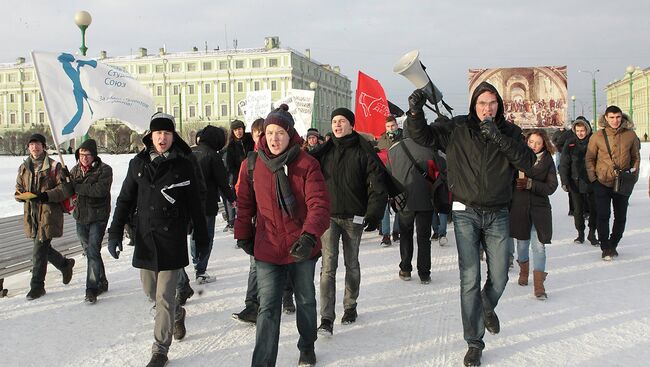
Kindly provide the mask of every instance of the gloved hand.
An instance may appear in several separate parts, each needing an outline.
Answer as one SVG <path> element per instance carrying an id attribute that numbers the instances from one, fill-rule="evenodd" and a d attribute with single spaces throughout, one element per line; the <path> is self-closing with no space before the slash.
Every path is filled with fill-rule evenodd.
<path id="1" fill-rule="evenodd" d="M 48 196 L 47 192 L 41 192 L 35 195 L 38 195 L 34 198 L 32 200 L 37 203 L 47 202 L 48 200 Z"/>
<path id="2" fill-rule="evenodd" d="M 516 181 L 516 189 L 519 190 L 526 190 L 527 186 L 528 180 L 527 178 L 517 178 Z"/>
<path id="3" fill-rule="evenodd" d="M 123 250 L 122 240 L 120 239 L 109 239 L 107 247 L 110 254 L 114 259 L 118 259 L 121 251 Z"/>
<path id="4" fill-rule="evenodd" d="M 305 232 L 303 232 L 298 240 L 291 247 L 289 252 L 290 254 L 296 262 L 301 262 L 310 258 L 313 249 L 317 242 L 316 238 L 312 234 Z"/>
<path id="5" fill-rule="evenodd" d="M 569 192 L 569 190 L 567 186 L 568 185 L 562 185 L 561 187 L 563 191 L 568 192 Z"/>
<path id="6" fill-rule="evenodd" d="M 254 240 L 252 239 L 241 239 L 237 240 L 237 246 L 246 252 L 249 256 L 254 256 Z"/>
<path id="7" fill-rule="evenodd" d="M 363 222 L 364 231 L 367 232 L 371 232 L 377 230 L 378 226 L 379 226 L 379 222 L 373 219 L 366 217 Z"/>
<path id="8" fill-rule="evenodd" d="M 409 111 L 413 114 L 420 113 L 423 111 L 423 107 L 427 101 L 427 97 L 425 93 L 421 89 L 417 89 L 408 97 Z"/>

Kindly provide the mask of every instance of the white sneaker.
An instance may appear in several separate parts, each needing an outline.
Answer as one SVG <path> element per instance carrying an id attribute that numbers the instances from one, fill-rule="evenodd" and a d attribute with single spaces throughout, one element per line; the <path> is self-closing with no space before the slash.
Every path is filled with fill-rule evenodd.
<path id="1" fill-rule="evenodd" d="M 211 283 L 216 281 L 216 277 L 209 275 L 207 272 L 199 275 L 196 275 L 196 283 L 199 284 L 204 284 Z"/>
<path id="2" fill-rule="evenodd" d="M 446 236 L 440 236 L 438 240 L 439 241 L 439 245 L 442 246 L 446 246 L 448 244 L 448 240 L 447 240 Z"/>

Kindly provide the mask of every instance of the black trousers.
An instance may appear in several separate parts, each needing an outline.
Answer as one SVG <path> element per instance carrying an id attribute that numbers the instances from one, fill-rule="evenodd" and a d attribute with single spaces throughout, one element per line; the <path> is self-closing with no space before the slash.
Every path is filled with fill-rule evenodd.
<path id="1" fill-rule="evenodd" d="M 416 212 L 408 211 L 402 211 L 399 216 L 400 234 L 400 256 L 401 254 L 400 270 L 411 272 L 413 268 L 411 264 L 414 250 L 413 238 L 414 226 L 415 224 L 418 249 L 417 256 L 417 263 L 418 275 L 421 277 L 429 277 L 431 272 L 431 226 L 433 211 L 420 211 Z"/>
<path id="2" fill-rule="evenodd" d="M 616 249 L 625 229 L 627 208 L 628 206 L 629 196 L 614 193 L 612 188 L 607 187 L 595 180 L 594 187 L 597 216 L 597 224 L 598 238 L 601 244 L 601 249 Z M 614 218 L 611 233 L 609 229 L 609 219 L 611 215 L 610 205 L 613 209 Z"/>
<path id="3" fill-rule="evenodd" d="M 51 240 L 40 241 L 36 238 L 34 238 L 34 243 L 32 257 L 32 276 L 30 286 L 33 289 L 40 288 L 44 288 L 44 282 L 47 271 L 47 267 L 48 261 L 54 265 L 58 270 L 62 271 L 67 265 L 67 261 L 65 257 L 56 250 L 51 247 Z"/>
<path id="4" fill-rule="evenodd" d="M 588 226 L 589 230 L 595 230 L 597 225 L 597 211 L 595 201 L 595 194 L 592 192 L 583 194 L 576 192 L 571 192 L 570 194 L 573 204 L 573 215 L 575 227 L 579 232 L 584 232 L 585 228 L 585 213 L 588 209 Z"/>

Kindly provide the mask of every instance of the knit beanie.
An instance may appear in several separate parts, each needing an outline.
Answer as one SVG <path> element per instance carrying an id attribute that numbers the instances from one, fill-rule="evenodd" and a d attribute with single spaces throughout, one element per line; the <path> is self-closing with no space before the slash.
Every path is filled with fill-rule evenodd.
<path id="1" fill-rule="evenodd" d="M 162 112 L 157 112 L 152 116 L 149 129 L 151 132 L 156 131 L 168 131 L 175 132 L 175 120 L 173 116 Z"/>
<path id="2" fill-rule="evenodd" d="M 350 110 L 346 108 L 342 107 L 341 107 L 332 111 L 331 115 L 331 119 L 332 119 L 336 116 L 340 115 L 345 117 L 350 123 L 353 127 L 355 123 L 355 118 L 354 113 Z"/>
<path id="3" fill-rule="evenodd" d="M 273 124 L 280 126 L 288 132 L 290 138 L 295 134 L 294 121 L 292 115 L 288 112 L 289 108 L 286 104 L 281 104 L 280 106 L 268 114 L 264 121 L 264 131 L 266 131 L 267 126 Z"/>

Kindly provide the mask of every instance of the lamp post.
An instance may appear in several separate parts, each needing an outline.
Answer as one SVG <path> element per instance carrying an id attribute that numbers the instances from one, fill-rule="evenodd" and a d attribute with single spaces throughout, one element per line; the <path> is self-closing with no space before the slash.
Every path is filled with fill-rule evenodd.
<path id="1" fill-rule="evenodd" d="M 312 107 L 312 117 L 311 126 L 312 128 L 316 128 L 317 116 L 318 110 L 316 107 L 316 94 L 318 86 L 317 82 L 314 81 L 309 84 L 310 90 L 311 88 L 314 92 L 314 103 Z"/>
<path id="2" fill-rule="evenodd" d="M 633 81 L 632 77 L 635 70 L 634 66 L 630 65 L 626 68 L 626 72 L 629 76 L 629 93 L 630 91 L 629 108 L 630 118 L 633 122 Z"/>
<path id="3" fill-rule="evenodd" d="M 575 120 L 576 116 L 575 108 L 576 106 L 575 107 L 576 96 L 574 95 L 571 96 L 573 111 L 573 116 L 572 120 Z"/>
<path id="4" fill-rule="evenodd" d="M 601 70 L 597 69 L 593 70 L 595 71 L 585 70 L 579 70 L 579 72 L 583 72 L 588 73 L 592 76 L 592 85 L 593 107 L 593 112 L 592 131 L 596 131 L 597 121 L 597 110 L 596 89 L 596 83 L 595 74 Z"/>
<path id="5" fill-rule="evenodd" d="M 74 17 L 75 23 L 81 31 L 82 39 L 82 43 L 79 49 L 82 55 L 86 57 L 87 48 L 85 44 L 85 34 L 86 30 L 91 23 L 92 19 L 91 15 L 86 11 L 77 11 Z M 87 133 L 81 138 L 82 142 L 88 140 L 89 138 Z"/>

